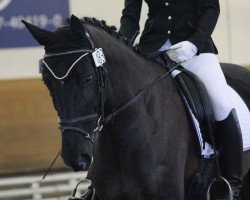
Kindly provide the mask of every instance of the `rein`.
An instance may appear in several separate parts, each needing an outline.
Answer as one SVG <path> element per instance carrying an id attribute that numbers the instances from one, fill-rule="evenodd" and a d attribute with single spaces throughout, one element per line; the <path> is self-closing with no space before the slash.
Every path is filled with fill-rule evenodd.
<path id="1" fill-rule="evenodd" d="M 168 75 L 172 73 L 172 71 L 173 71 L 179 67 L 178 63 L 177 65 L 172 68 L 167 72 L 158 78 L 156 79 L 148 85 L 142 90 L 134 97 L 129 101 L 126 103 L 116 111 L 115 112 L 110 114 L 106 117 L 103 119 L 103 123 L 106 124 L 107 124 L 111 121 L 117 116 L 127 109 L 133 105 L 143 97 L 146 93 L 150 91 L 153 86 L 159 82 Z"/>

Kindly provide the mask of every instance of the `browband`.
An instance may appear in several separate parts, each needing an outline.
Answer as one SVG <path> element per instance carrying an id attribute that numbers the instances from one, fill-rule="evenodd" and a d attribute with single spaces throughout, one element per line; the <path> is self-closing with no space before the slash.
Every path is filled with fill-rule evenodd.
<path id="1" fill-rule="evenodd" d="M 67 55 L 71 54 L 80 53 L 92 53 L 95 51 L 91 49 L 78 49 L 80 50 L 76 50 L 64 52 L 59 53 L 47 54 L 46 54 L 42 57 L 45 58 L 57 56 Z"/>

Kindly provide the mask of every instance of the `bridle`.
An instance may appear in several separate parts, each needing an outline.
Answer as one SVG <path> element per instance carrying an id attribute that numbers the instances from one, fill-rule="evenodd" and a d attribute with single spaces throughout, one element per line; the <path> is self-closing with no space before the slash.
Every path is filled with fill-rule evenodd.
<path id="1" fill-rule="evenodd" d="M 101 131 L 104 125 L 108 124 L 111 121 L 117 116 L 137 102 L 141 98 L 157 83 L 161 81 L 165 77 L 175 70 L 179 65 L 177 64 L 168 71 L 161 76 L 156 79 L 148 85 L 135 96 L 121 107 L 112 113 L 106 116 L 104 112 L 104 105 L 106 92 L 105 71 L 103 65 L 106 61 L 104 54 L 101 48 L 94 48 L 93 42 L 87 32 L 86 35 L 93 49 L 81 49 L 59 53 L 47 54 L 46 53 L 43 57 L 39 62 L 40 63 L 39 68 L 40 73 L 42 73 L 44 66 L 48 69 L 55 79 L 62 81 L 64 79 L 68 76 L 70 72 L 79 61 L 92 53 L 92 58 L 95 64 L 95 68 L 97 79 L 97 83 L 99 94 L 98 107 L 97 112 L 87 115 L 81 117 L 66 119 L 58 118 L 59 127 L 63 133 L 68 130 L 72 130 L 89 140 L 93 143 L 94 139 L 92 137 L 93 134 Z M 82 55 L 78 57 L 75 61 L 70 67 L 64 76 L 60 77 L 56 76 L 55 74 L 49 66 L 45 61 L 45 58 L 62 56 L 67 55 L 76 54 L 78 53 L 82 53 Z M 91 133 L 77 126 L 92 121 L 97 121 L 97 125 Z"/>
<path id="2" fill-rule="evenodd" d="M 59 116 L 58 120 L 59 126 L 63 134 L 66 130 L 71 130 L 82 135 L 85 138 L 89 140 L 93 143 L 93 138 L 90 136 L 94 133 L 102 131 L 103 126 L 101 122 L 104 115 L 104 96 L 106 92 L 105 86 L 104 75 L 104 69 L 103 65 L 106 61 L 103 52 L 101 48 L 93 50 L 91 49 L 81 49 L 59 53 L 49 54 L 45 54 L 40 61 L 39 68 L 41 74 L 45 67 L 48 69 L 55 79 L 62 81 L 69 75 L 71 71 L 78 62 L 87 56 L 91 54 L 95 65 L 95 69 L 97 78 L 97 82 L 99 94 L 99 103 L 98 107 L 97 112 L 87 115 L 80 117 L 73 118 L 67 119 L 63 119 Z M 49 66 L 44 59 L 47 58 L 56 57 L 74 54 L 78 54 L 82 53 L 74 62 L 69 68 L 64 76 L 58 77 Z M 78 125 L 97 120 L 97 125 L 91 133 L 77 126 Z"/>

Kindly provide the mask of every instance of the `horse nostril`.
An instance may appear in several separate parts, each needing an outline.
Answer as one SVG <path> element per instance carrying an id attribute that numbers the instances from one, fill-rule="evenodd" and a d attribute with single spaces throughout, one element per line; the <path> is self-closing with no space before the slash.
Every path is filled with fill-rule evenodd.
<path id="1" fill-rule="evenodd" d="M 91 159 L 88 155 L 84 154 L 81 154 L 79 157 L 79 165 L 82 169 L 83 171 L 87 171 L 91 163 Z"/>

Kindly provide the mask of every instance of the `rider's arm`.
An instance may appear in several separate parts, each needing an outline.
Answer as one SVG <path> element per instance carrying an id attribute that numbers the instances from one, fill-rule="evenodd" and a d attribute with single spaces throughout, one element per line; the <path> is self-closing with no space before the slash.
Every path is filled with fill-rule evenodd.
<path id="1" fill-rule="evenodd" d="M 119 32 L 124 36 L 127 38 L 131 39 L 134 35 L 140 28 L 139 25 L 141 10 L 142 4 L 142 0 L 125 0 L 125 7 L 122 12 L 122 16 L 120 21 L 121 25 L 120 30 Z"/>
<path id="2" fill-rule="evenodd" d="M 196 31 L 194 35 L 187 40 L 189 41 L 195 45 L 198 49 L 199 50 L 201 50 L 205 44 L 211 37 L 217 22 L 219 16 L 220 10 L 219 0 L 201 0 L 200 2 L 199 9 L 201 13 L 199 22 L 196 28 Z"/>

